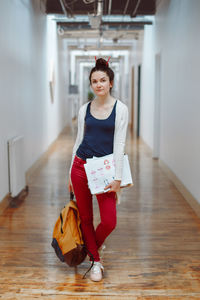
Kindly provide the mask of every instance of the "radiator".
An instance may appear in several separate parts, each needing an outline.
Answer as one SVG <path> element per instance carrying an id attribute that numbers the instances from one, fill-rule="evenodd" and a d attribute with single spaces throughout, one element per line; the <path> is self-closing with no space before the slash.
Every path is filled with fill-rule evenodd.
<path id="1" fill-rule="evenodd" d="M 24 156 L 24 137 L 22 136 L 17 136 L 8 140 L 8 164 L 9 184 L 9 191 L 12 197 L 16 197 L 25 187 L 26 183 L 25 177 Z"/>

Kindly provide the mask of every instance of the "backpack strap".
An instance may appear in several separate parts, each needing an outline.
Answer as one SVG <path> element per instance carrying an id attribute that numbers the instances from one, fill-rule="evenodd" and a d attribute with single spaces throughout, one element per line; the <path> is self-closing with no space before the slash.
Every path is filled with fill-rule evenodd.
<path id="1" fill-rule="evenodd" d="M 62 213 L 60 213 L 61 227 L 61 232 L 63 235 L 63 218 Z M 74 193 L 72 192 L 70 192 L 70 200 L 73 200 L 74 198 Z"/>
<path id="2" fill-rule="evenodd" d="M 63 224 L 63 220 L 62 213 L 60 213 L 61 227 L 61 232 L 63 235 L 63 227 L 62 229 Z"/>
<path id="3" fill-rule="evenodd" d="M 91 252 L 87 249 L 85 245 L 82 246 L 84 247 L 86 251 L 92 259 L 92 263 L 88 270 L 86 271 L 82 278 L 85 279 L 87 273 L 90 271 L 94 264 L 94 258 Z M 63 233 L 62 224 L 63 226 L 63 218 L 61 213 L 60 212 L 61 226 L 61 233 Z M 74 198 L 74 193 L 72 192 L 70 192 L 70 200 L 73 200 Z"/>
<path id="4" fill-rule="evenodd" d="M 88 270 L 87 270 L 82 278 L 83 279 L 85 279 L 87 273 L 90 271 L 94 264 L 94 258 L 91 252 L 87 249 L 85 245 L 82 246 L 86 249 L 86 252 L 90 255 L 92 259 L 92 263 Z"/>

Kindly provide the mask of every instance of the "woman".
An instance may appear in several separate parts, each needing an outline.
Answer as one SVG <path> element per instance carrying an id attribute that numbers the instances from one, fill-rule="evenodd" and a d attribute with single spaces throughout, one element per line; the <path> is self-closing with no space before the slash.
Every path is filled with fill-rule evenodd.
<path id="1" fill-rule="evenodd" d="M 96 60 L 96 65 L 91 70 L 89 78 L 91 86 L 96 96 L 94 100 L 85 104 L 80 108 L 78 118 L 78 131 L 76 141 L 73 148 L 72 161 L 70 169 L 69 184 L 69 190 L 74 192 L 81 220 L 81 227 L 85 244 L 87 248 L 94 258 L 94 264 L 90 271 L 90 279 L 94 281 L 101 281 L 104 269 L 98 251 L 109 234 L 113 231 L 116 226 L 116 194 L 120 189 L 122 174 L 124 149 L 125 143 L 128 120 L 128 110 L 126 105 L 112 97 L 110 93 L 113 85 L 114 78 L 114 74 L 112 70 L 104 59 L 100 58 Z M 93 211 L 92 196 L 88 187 L 87 179 L 84 167 L 87 158 L 92 158 L 93 156 L 100 157 L 113 153 L 115 161 L 115 178 L 110 184 L 105 187 L 105 193 L 96 195 L 98 202 L 100 212 L 101 222 L 95 230 L 93 223 Z M 90 261 L 93 259 L 90 256 Z"/>

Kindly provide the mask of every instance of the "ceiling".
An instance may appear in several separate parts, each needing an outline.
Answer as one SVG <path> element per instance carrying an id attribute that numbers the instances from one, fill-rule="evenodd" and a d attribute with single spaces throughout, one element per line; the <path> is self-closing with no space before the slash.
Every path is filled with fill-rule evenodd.
<path id="1" fill-rule="evenodd" d="M 54 19 L 57 23 L 60 35 L 67 38 L 93 38 L 102 37 L 105 39 L 111 39 L 115 42 L 121 39 L 138 39 L 139 32 L 144 30 L 144 25 L 152 25 L 152 20 L 150 16 L 156 15 L 156 0 L 46 0 L 46 14 L 53 15 Z"/>
<path id="2" fill-rule="evenodd" d="M 156 11 L 156 7 L 155 0 L 100 0 L 103 4 L 103 15 L 128 15 L 131 17 L 135 17 L 139 15 L 154 15 Z M 97 13 L 97 5 L 98 1 L 94 1 L 88 4 L 85 3 L 90 2 L 93 0 L 46 0 L 46 14 L 63 14 L 63 10 L 62 6 L 64 5 L 68 15 L 86 15 L 89 13 Z"/>

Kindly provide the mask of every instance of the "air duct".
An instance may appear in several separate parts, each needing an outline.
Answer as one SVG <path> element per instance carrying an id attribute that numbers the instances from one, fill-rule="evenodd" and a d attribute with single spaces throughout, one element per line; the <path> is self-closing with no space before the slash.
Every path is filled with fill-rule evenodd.
<path id="1" fill-rule="evenodd" d="M 89 22 L 92 29 L 100 29 L 101 20 L 103 13 L 103 0 L 98 0 L 97 5 L 97 11 L 96 15 L 91 15 L 87 16 L 89 17 Z"/>

